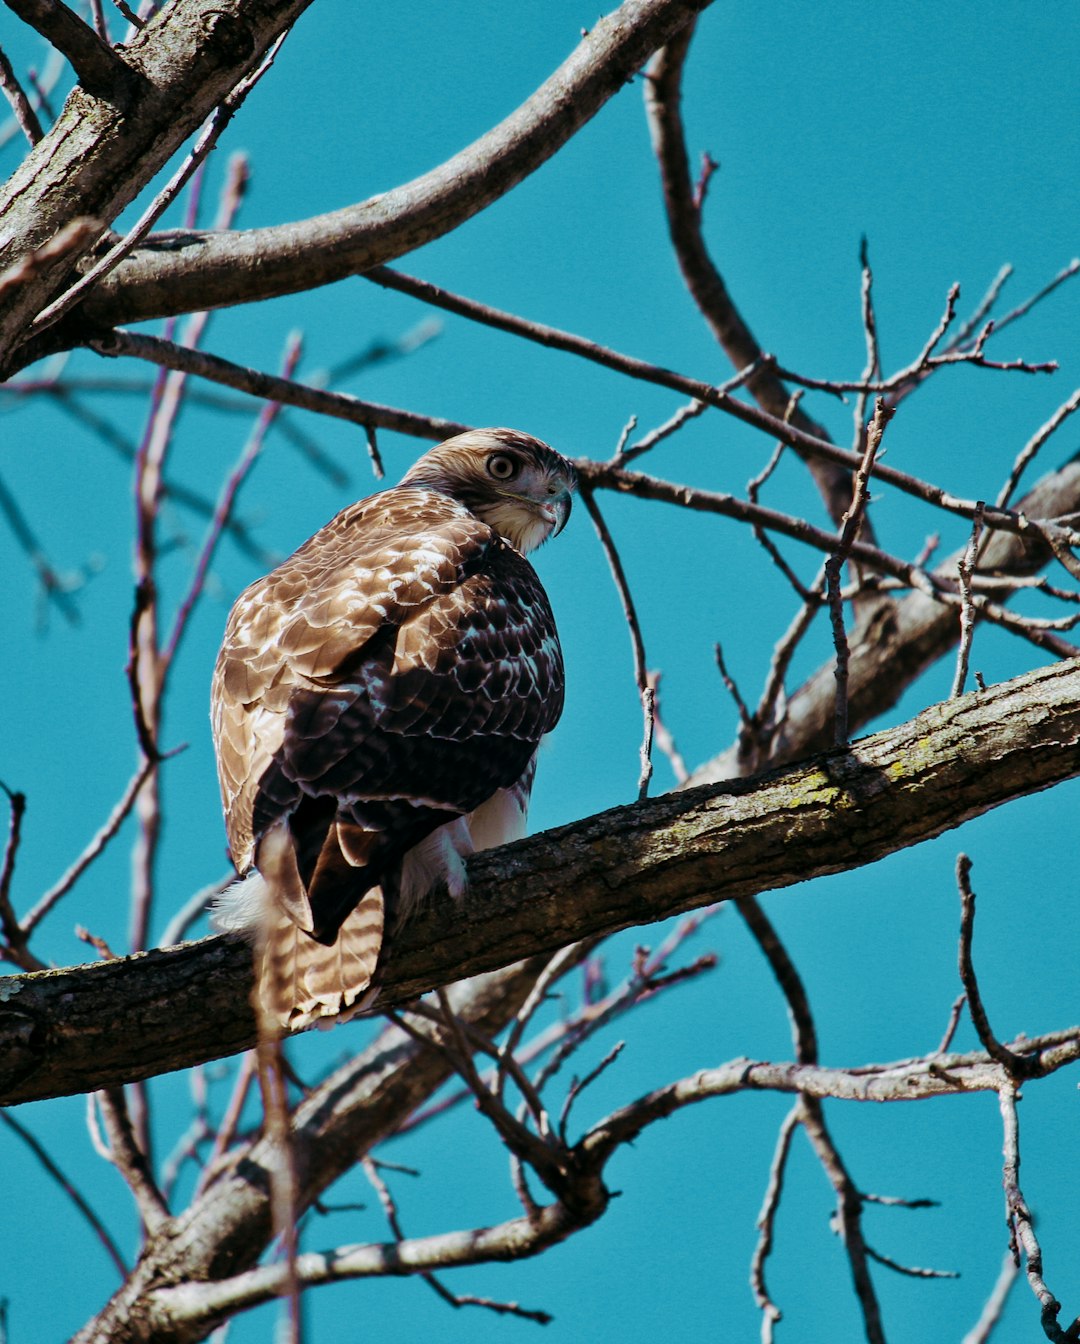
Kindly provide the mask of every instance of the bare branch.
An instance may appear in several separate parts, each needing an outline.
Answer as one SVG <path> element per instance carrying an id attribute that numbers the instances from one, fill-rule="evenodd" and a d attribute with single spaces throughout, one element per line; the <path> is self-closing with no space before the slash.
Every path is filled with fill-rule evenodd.
<path id="1" fill-rule="evenodd" d="M 43 137 L 43 131 L 35 110 L 25 93 L 6 54 L 0 48 L 0 87 L 7 98 L 17 122 L 32 147 Z"/>
<path id="2" fill-rule="evenodd" d="M 642 710 L 644 724 L 642 744 L 639 751 L 640 769 L 637 793 L 638 802 L 647 797 L 649 784 L 652 774 L 651 749 L 653 736 L 655 692 L 650 684 L 644 645 L 634 601 L 618 551 L 591 489 L 587 485 L 580 488 L 580 494 L 592 521 L 606 556 L 629 629 L 633 657 L 634 675 Z"/>
<path id="3" fill-rule="evenodd" d="M 984 1006 L 973 963 L 972 946 L 975 911 L 975 894 L 970 884 L 971 859 L 961 852 L 956 861 L 956 876 L 961 898 L 961 924 L 959 946 L 959 968 L 970 1015 L 981 1043 L 991 1057 L 999 1062 L 1012 1079 L 1017 1080 L 1039 1076 L 1039 1062 L 1032 1054 L 1017 1055 L 1001 1044 L 992 1031 Z"/>
<path id="4" fill-rule="evenodd" d="M 90 343 L 97 353 L 108 356 L 129 355 L 171 369 L 190 374 L 275 402 L 325 414 L 367 427 L 373 426 L 435 441 L 458 434 L 468 427 L 460 423 L 421 415 L 360 400 L 346 393 L 326 391 L 247 368 L 225 359 L 144 334 L 118 330 Z"/>
<path id="5" fill-rule="evenodd" d="M 127 106 L 137 79 L 137 73 L 109 44 L 59 0 L 5 0 L 10 9 L 36 30 L 68 59 L 82 85 L 90 94 L 120 106 Z"/>
<path id="6" fill-rule="evenodd" d="M 447 233 L 486 207 L 543 164 L 589 120 L 658 47 L 706 5 L 709 0 L 625 0 L 621 7 L 596 22 L 566 62 L 512 115 L 473 144 L 422 177 L 365 202 L 297 223 L 235 233 L 192 234 L 191 245 L 142 250 L 124 262 L 86 306 L 87 316 L 97 324 L 112 325 L 201 308 L 251 301 L 321 285 L 366 271 Z M 302 0 L 293 0 L 294 11 L 303 7 Z"/>
<path id="7" fill-rule="evenodd" d="M 378 1003 L 406 1002 L 433 987 L 575 941 L 729 899 L 803 882 L 813 875 L 858 866 L 935 835 L 1009 800 L 1080 774 L 1080 665 L 1067 661 L 941 704 L 905 724 L 860 740 L 856 747 L 767 774 L 755 783 L 684 790 L 475 856 L 469 863 L 470 885 L 463 902 L 435 901 L 400 931 L 388 952 Z M 10 977 L 0 1011 L 0 1097 L 6 1102 L 94 1088 L 238 1051 L 252 1043 L 254 1026 L 246 1000 L 252 967 L 248 945 L 220 937 L 176 949 L 57 973 Z M 675 827 L 680 838 L 681 862 L 672 865 L 667 840 Z"/>
<path id="8" fill-rule="evenodd" d="M 951 691 L 952 698 L 963 694 L 966 682 L 976 616 L 972 593 L 972 582 L 975 571 L 982 528 L 982 509 L 976 512 L 969 541 L 957 565 L 961 603 L 960 616 L 960 635 L 956 670 Z"/>

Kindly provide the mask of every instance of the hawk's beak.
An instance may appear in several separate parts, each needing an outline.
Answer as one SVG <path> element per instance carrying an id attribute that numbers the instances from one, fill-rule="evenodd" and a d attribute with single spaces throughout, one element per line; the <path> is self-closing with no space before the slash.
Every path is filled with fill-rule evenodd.
<path id="1" fill-rule="evenodd" d="M 545 516 L 550 517 L 553 524 L 553 529 L 549 538 L 556 536 L 562 531 L 569 519 L 572 509 L 572 496 L 568 488 L 553 499 L 544 508 Z"/>

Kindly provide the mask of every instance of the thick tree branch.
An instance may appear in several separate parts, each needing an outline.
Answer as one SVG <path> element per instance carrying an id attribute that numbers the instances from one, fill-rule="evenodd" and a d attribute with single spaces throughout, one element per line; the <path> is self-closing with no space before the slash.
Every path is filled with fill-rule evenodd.
<path id="1" fill-rule="evenodd" d="M 655 921 L 721 899 L 752 895 L 865 864 L 938 834 L 1005 802 L 1080 774 L 1080 663 L 1070 660 L 928 709 L 906 724 L 764 777 L 678 793 L 605 813 L 475 858 L 470 864 L 471 886 L 463 904 L 437 899 L 396 937 L 383 972 L 378 1007 L 407 1000 L 435 987 L 585 938 Z M 107 1086 L 235 1052 L 254 1042 L 254 1024 L 246 1003 L 251 961 L 246 946 L 221 938 L 79 968 L 12 977 L 0 983 L 0 1100 L 7 1103 Z"/>
<path id="2" fill-rule="evenodd" d="M 474 143 L 422 177 L 361 203 L 302 221 L 249 231 L 193 233 L 166 238 L 164 247 L 143 249 L 123 263 L 83 306 L 84 317 L 100 327 L 257 300 L 308 289 L 360 273 L 444 235 L 486 207 L 547 161 L 606 103 L 664 42 L 709 4 L 709 0 L 625 0 L 619 9 L 596 23 L 569 58 L 517 111 Z M 67 327 L 67 344 L 78 343 L 71 326 Z"/>
<path id="3" fill-rule="evenodd" d="M 0 272 L 40 248 L 77 216 L 90 216 L 110 224 L 297 18 L 311 0 L 177 0 L 161 9 L 126 45 L 123 64 L 129 73 L 128 95 L 121 105 L 76 87 L 52 130 L 32 151 L 0 191 Z M 74 256 L 66 255 L 40 267 L 22 288 L 9 297 L 0 316 L 0 377 L 27 357 L 11 355 L 41 308 L 54 297 L 61 282 L 70 275 Z"/>

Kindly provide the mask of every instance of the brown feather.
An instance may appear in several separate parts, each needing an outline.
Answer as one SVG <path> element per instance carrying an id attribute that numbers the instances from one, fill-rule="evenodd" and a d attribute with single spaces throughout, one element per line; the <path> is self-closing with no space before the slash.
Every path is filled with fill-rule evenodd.
<path id="1" fill-rule="evenodd" d="M 398 487 L 348 507 L 272 573 L 245 589 L 231 611 L 214 675 L 212 718 L 226 825 L 234 862 L 241 875 L 256 867 L 269 889 L 268 909 L 256 915 L 261 1002 L 281 1027 L 354 1007 L 374 975 L 384 924 L 384 890 L 400 901 L 402 864 L 434 832 L 505 794 L 496 812 L 524 816 L 537 744 L 559 719 L 563 696 L 562 659 L 550 606 L 530 562 L 505 539 L 532 546 L 565 522 L 574 468 L 539 441 L 506 429 L 461 435 L 423 456 Z M 423 850 L 428 857 L 410 867 L 410 883 L 452 881 L 437 865 L 452 859 L 459 887 L 464 878 L 460 856 L 474 847 L 465 821 L 463 835 Z M 488 467 L 494 456 L 514 459 L 521 483 L 512 487 Z"/>

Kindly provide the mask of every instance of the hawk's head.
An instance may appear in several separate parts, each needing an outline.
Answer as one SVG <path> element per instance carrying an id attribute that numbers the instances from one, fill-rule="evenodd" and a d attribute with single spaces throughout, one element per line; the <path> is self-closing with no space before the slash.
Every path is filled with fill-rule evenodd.
<path id="1" fill-rule="evenodd" d="M 542 441 L 506 427 L 472 430 L 450 439 L 426 453 L 408 472 L 400 484 L 422 486 L 452 496 L 494 529 L 517 550 L 526 554 L 562 530 L 571 512 L 571 493 L 577 486 L 577 474 L 572 464 Z"/>

